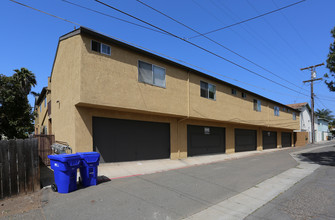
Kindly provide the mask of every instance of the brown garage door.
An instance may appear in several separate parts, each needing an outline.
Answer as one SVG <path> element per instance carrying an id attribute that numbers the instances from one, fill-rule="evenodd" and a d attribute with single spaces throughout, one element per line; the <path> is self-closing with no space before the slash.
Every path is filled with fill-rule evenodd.
<path id="1" fill-rule="evenodd" d="M 256 130 L 255 130 L 236 129 L 235 130 L 235 152 L 252 151 L 257 149 L 257 134 Z"/>
<path id="2" fill-rule="evenodd" d="M 291 147 L 292 145 L 292 133 L 286 132 L 282 132 L 282 138 L 281 136 L 282 142 L 282 147 Z"/>
<path id="3" fill-rule="evenodd" d="M 217 127 L 211 127 L 201 126 L 189 125 L 187 126 L 188 138 L 188 155 L 190 156 L 210 154 L 221 153 L 225 153 L 225 128 Z"/>
<path id="4" fill-rule="evenodd" d="M 170 125 L 167 123 L 163 123 L 139 121 L 132 120 L 116 119 L 109 118 L 93 117 L 93 149 L 101 154 L 101 162 L 114 162 L 129 161 L 142 160 L 155 159 L 170 158 Z"/>
<path id="5" fill-rule="evenodd" d="M 264 131 L 262 132 L 263 140 L 263 149 L 270 149 L 277 148 L 277 132 L 268 131 Z"/>

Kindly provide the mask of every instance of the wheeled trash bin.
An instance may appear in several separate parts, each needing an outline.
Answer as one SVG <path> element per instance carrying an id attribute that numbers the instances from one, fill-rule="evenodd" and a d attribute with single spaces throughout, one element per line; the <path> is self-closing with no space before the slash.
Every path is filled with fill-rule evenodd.
<path id="1" fill-rule="evenodd" d="M 81 182 L 82 186 L 86 187 L 94 185 L 97 185 L 98 167 L 100 158 L 100 154 L 96 152 L 80 152 L 82 153 L 77 153 L 81 158 L 80 172 Z"/>
<path id="2" fill-rule="evenodd" d="M 52 186 L 52 190 L 54 191 L 58 191 L 60 193 L 68 193 L 76 190 L 77 188 L 77 170 L 80 166 L 81 158 L 78 154 L 61 154 L 57 155 L 47 155 L 50 160 L 51 169 L 55 170 L 54 171 L 54 176 L 55 182 Z"/>

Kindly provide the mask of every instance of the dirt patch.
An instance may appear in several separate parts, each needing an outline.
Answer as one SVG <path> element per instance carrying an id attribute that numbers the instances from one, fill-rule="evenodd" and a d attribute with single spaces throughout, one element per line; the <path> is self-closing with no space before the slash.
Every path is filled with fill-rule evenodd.
<path id="1" fill-rule="evenodd" d="M 21 214 L 35 209 L 39 209 L 41 206 L 41 192 L 43 191 L 39 191 L 39 192 L 18 196 L 13 197 L 2 200 L 0 200 L 0 218 L 7 216 L 13 216 L 11 215 Z"/>

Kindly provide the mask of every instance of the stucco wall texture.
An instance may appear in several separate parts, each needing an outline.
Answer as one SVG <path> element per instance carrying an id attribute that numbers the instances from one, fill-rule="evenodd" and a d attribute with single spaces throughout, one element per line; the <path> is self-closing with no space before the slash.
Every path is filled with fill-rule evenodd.
<path id="1" fill-rule="evenodd" d="M 187 157 L 187 124 L 209 126 L 226 127 L 226 153 L 233 153 L 235 146 L 234 129 L 237 128 L 257 130 L 257 150 L 262 150 L 262 131 L 277 131 L 277 146 L 281 148 L 281 132 L 291 132 L 299 127 L 299 112 L 296 112 L 297 118 L 293 120 L 292 113 L 280 111 L 280 116 L 274 116 L 274 106 L 285 107 L 275 102 L 248 94 L 245 99 L 241 97 L 241 91 L 237 90 L 237 96 L 231 94 L 231 87 L 219 82 L 174 65 L 111 43 L 102 39 L 96 39 L 91 35 L 80 34 L 60 41 L 58 47 L 51 79 L 52 89 L 51 95 L 52 105 L 52 129 L 56 140 L 68 142 L 75 152 L 93 150 L 92 123 L 92 116 L 170 123 L 171 159 L 183 158 Z M 138 82 L 138 64 L 139 60 L 165 68 L 166 72 L 166 88 L 159 87 Z M 200 97 L 200 80 L 216 85 L 216 101 Z M 111 47 L 111 56 L 91 51 L 91 39 L 107 44 Z M 253 99 L 262 100 L 261 112 L 253 111 Z"/>

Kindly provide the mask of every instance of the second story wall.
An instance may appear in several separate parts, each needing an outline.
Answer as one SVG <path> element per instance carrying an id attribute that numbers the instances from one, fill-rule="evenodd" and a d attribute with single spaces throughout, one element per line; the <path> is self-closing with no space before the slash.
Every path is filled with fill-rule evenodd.
<path id="1" fill-rule="evenodd" d="M 121 47 L 114 45 L 110 45 L 106 42 L 101 42 L 107 44 L 111 47 L 111 55 L 101 54 L 91 50 L 91 40 L 93 39 L 88 36 L 83 36 L 83 45 L 81 77 L 81 89 L 80 102 L 98 105 L 152 112 L 164 114 L 179 115 L 184 116 L 187 112 L 187 72 L 181 69 L 154 59 L 142 55 Z M 165 69 L 166 75 L 166 88 L 139 82 L 138 77 L 138 70 L 139 60 L 152 64 Z"/>
<path id="2" fill-rule="evenodd" d="M 216 120 L 234 123 L 239 123 L 273 127 L 292 129 L 299 129 L 299 116 L 298 112 L 294 111 L 296 114 L 296 120 L 293 120 L 293 110 L 289 110 L 283 105 L 281 105 L 239 89 L 204 77 L 199 76 L 195 74 L 190 74 L 190 117 Z M 200 90 L 201 81 L 216 86 L 216 95 L 215 99 L 212 99 L 201 97 Z M 254 101 L 260 101 L 260 111 L 254 110 Z M 274 115 L 274 107 L 279 107 L 279 116 Z M 286 110 L 282 111 L 284 107 Z"/>
<path id="3" fill-rule="evenodd" d="M 165 115 L 172 115 L 180 117 L 228 122 L 279 128 L 294 129 L 299 129 L 299 112 L 291 109 L 282 110 L 285 106 L 248 92 L 240 90 L 236 87 L 236 95 L 232 94 L 232 87 L 225 83 L 219 81 L 188 70 L 179 66 L 133 50 L 113 44 L 97 37 L 81 34 L 81 41 L 80 94 L 78 104 L 131 110 L 143 112 L 148 112 Z M 166 76 L 165 86 L 161 87 L 141 82 L 139 82 L 139 61 L 154 65 L 165 70 Z M 214 85 L 216 89 L 215 100 L 201 97 L 200 82 L 208 83 Z M 110 47 L 110 54 L 104 54 L 92 50 L 92 40 L 93 40 Z M 261 107 L 259 112 L 254 110 L 254 104 L 255 100 L 260 102 Z M 274 111 L 275 106 L 279 108 L 279 116 L 275 116 Z M 296 115 L 296 120 L 293 120 L 293 111 Z M 243 91 L 247 95 L 242 98 Z"/>

